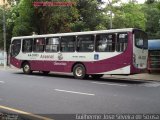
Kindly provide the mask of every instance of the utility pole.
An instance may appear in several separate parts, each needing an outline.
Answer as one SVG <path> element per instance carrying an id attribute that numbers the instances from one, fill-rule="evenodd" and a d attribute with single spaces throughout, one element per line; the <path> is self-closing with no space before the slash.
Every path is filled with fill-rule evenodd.
<path id="1" fill-rule="evenodd" d="M 112 2 L 111 4 L 110 0 L 108 0 L 108 2 L 111 8 L 110 13 L 110 29 L 112 29 Z"/>
<path id="2" fill-rule="evenodd" d="M 4 69 L 6 69 L 7 59 L 6 46 L 6 23 L 5 25 L 6 20 L 5 11 L 5 0 L 3 0 L 3 32 L 4 46 Z"/>

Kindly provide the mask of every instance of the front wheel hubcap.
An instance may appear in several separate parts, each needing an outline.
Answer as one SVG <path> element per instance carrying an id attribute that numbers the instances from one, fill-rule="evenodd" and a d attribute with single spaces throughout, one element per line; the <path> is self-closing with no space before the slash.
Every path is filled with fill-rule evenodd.
<path id="1" fill-rule="evenodd" d="M 83 75 L 83 71 L 81 67 L 78 67 L 76 70 L 76 75 L 80 77 L 81 76 Z"/>
<path id="2" fill-rule="evenodd" d="M 24 69 L 26 72 L 29 71 L 30 68 L 29 65 L 25 65 L 24 68 Z"/>

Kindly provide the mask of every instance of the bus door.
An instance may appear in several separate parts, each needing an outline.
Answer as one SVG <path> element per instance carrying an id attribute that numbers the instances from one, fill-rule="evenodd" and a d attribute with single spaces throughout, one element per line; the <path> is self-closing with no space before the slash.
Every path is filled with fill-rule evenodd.
<path id="1" fill-rule="evenodd" d="M 148 45 L 147 36 L 145 32 L 138 30 L 134 30 L 134 37 L 133 52 L 133 63 L 135 67 L 139 69 L 143 69 L 147 68 L 147 64 L 148 50 Z"/>

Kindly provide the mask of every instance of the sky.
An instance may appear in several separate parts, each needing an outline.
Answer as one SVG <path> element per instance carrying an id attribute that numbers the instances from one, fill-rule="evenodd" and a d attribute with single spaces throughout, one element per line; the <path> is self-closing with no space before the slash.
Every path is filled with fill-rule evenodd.
<path id="1" fill-rule="evenodd" d="M 135 0 L 139 2 L 137 3 L 144 3 L 146 1 L 144 0 Z M 124 2 L 128 2 L 130 0 L 121 0 Z"/>
<path id="2" fill-rule="evenodd" d="M 111 2 L 112 0 L 101 0 L 106 3 L 101 6 L 103 8 L 104 8 L 108 2 L 109 1 Z M 145 2 L 147 0 L 135 0 L 140 4 L 141 4 Z M 126 3 L 130 1 L 131 0 L 120 0 L 125 3 Z M 119 5 L 119 4 L 118 3 L 118 5 Z"/>
<path id="3" fill-rule="evenodd" d="M 146 1 L 144 0 L 135 0 L 139 2 L 137 3 L 144 3 Z M 130 0 L 122 0 L 122 2 L 128 2 Z M 103 0 L 101 1 L 107 2 L 109 1 L 107 0 Z M 113 0 L 108 0 L 110 1 L 111 1 Z"/>

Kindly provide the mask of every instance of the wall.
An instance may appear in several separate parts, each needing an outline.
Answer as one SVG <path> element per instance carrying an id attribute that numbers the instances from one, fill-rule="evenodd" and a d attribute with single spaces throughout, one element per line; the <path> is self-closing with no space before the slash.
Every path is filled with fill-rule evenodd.
<path id="1" fill-rule="evenodd" d="M 0 65 L 3 65 L 4 61 L 4 55 L 3 51 L 0 51 Z"/>

